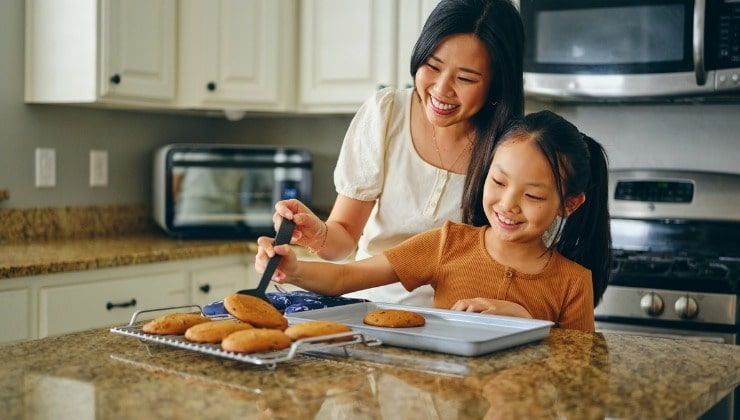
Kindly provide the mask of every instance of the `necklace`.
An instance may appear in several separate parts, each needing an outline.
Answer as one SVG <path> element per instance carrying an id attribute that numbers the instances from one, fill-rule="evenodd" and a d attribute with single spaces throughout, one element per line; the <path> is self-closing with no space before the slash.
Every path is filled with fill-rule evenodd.
<path id="1" fill-rule="evenodd" d="M 444 170 L 449 174 L 450 171 L 452 171 L 459 160 L 465 153 L 471 149 L 472 145 L 472 141 L 468 135 L 468 143 L 465 148 L 463 148 L 453 162 L 449 167 L 450 168 L 445 168 L 441 153 L 436 136 L 436 129 L 433 125 L 433 134 L 432 136 L 434 144 L 439 160 L 440 164 L 440 168 Z"/>

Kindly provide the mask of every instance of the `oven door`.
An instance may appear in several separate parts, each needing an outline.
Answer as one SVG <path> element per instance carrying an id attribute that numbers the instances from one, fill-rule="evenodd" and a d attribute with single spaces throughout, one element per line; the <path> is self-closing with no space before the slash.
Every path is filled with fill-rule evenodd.
<path id="1" fill-rule="evenodd" d="M 526 93 L 543 96 L 565 98 L 595 98 L 599 99 L 671 96 L 681 94 L 698 94 L 714 91 L 714 83 L 707 83 L 708 77 L 704 63 L 704 26 L 705 0 L 588 0 L 580 1 L 550 0 L 521 0 L 520 9 L 525 27 L 527 47 L 524 64 Z"/>
<path id="2" fill-rule="evenodd" d="M 709 332 L 637 325 L 600 321 L 597 318 L 596 325 L 596 332 L 606 332 L 676 339 L 682 339 L 703 341 L 727 344 L 737 344 L 737 334 L 729 333 Z M 726 419 L 734 419 L 734 412 L 740 412 L 740 391 L 737 389 L 718 402 L 708 411 L 699 418 L 703 420 Z"/>

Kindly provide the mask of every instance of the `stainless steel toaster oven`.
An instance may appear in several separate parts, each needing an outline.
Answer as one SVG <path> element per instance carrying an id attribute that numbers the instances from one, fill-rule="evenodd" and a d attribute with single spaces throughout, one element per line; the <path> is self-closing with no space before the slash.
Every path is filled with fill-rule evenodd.
<path id="1" fill-rule="evenodd" d="M 274 232 L 272 218 L 275 203 L 283 199 L 296 198 L 310 205 L 312 188 L 312 157 L 306 150 L 292 147 L 270 147 L 251 145 L 202 144 L 167 144 L 158 149 L 154 158 L 153 191 L 153 203 L 154 219 L 164 231 L 173 236 L 185 238 L 238 238 L 251 239 Z"/>

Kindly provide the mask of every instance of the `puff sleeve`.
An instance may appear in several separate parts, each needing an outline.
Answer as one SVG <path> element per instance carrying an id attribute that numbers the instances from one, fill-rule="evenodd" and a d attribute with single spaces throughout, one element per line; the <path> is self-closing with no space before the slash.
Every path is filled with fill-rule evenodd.
<path id="1" fill-rule="evenodd" d="M 345 136 L 334 173 L 334 182 L 337 193 L 353 199 L 364 201 L 373 201 L 377 199 L 382 191 L 385 171 L 385 156 L 387 148 L 386 136 L 394 101 L 395 92 L 394 88 L 387 88 L 377 92 L 363 104 L 353 119 Z"/>

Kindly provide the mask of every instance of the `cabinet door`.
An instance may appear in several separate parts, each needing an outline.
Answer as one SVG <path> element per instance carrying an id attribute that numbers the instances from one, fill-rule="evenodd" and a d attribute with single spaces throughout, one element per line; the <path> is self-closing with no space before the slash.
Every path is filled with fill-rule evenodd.
<path id="1" fill-rule="evenodd" d="M 193 303 L 201 306 L 215 301 L 221 299 L 242 289 L 251 288 L 256 287 L 257 283 L 253 267 L 242 264 L 233 264 L 221 267 L 202 269 L 193 271 L 191 281 L 191 294 Z"/>
<path id="2" fill-rule="evenodd" d="M 175 47 L 176 15 L 175 0 L 101 0 L 100 23 L 100 58 L 101 68 L 99 81 L 101 96 L 108 99 L 138 99 L 160 101 L 169 101 L 175 98 Z"/>
<path id="3" fill-rule="evenodd" d="M 410 64 L 412 52 L 416 42 L 426 20 L 440 0 L 403 0 L 399 2 L 398 15 L 398 49 L 397 72 L 396 78 L 397 82 L 397 87 L 400 89 L 413 87 L 413 79 L 410 73 Z"/>
<path id="4" fill-rule="evenodd" d="M 231 108 L 251 110 L 268 110 L 287 109 L 292 106 L 294 96 L 295 62 L 294 31 L 296 20 L 294 3 L 290 0 L 184 0 L 180 5 L 180 82 L 181 98 L 185 106 L 203 108 Z"/>
<path id="5" fill-rule="evenodd" d="M 394 85 L 396 46 L 396 0 L 303 0 L 301 12 L 301 47 L 300 80 L 301 108 L 306 111 L 353 112 L 379 87 Z"/>
<path id="6" fill-rule="evenodd" d="M 30 338 L 29 305 L 29 293 L 28 289 L 21 289 L 17 290 L 0 291 L 0 344 L 23 340 Z"/>
<path id="7" fill-rule="evenodd" d="M 120 325 L 126 324 L 136 310 L 188 305 L 187 272 L 180 271 L 114 280 L 100 280 L 89 283 L 52 287 L 43 287 L 39 294 L 39 338 L 98 327 Z M 163 313 L 153 313 L 140 319 L 148 319 Z"/>

